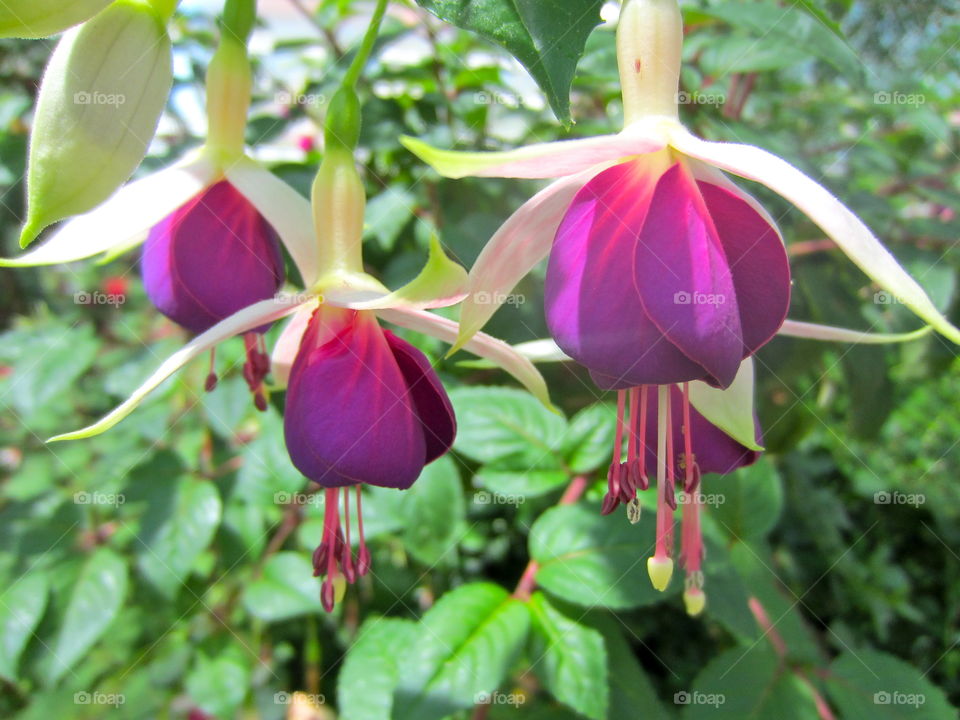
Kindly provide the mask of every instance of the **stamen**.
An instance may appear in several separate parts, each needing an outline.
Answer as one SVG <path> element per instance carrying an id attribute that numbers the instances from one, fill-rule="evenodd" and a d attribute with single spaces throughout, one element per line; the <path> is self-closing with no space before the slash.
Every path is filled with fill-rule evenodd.
<path id="1" fill-rule="evenodd" d="M 346 581 L 352 584 L 356 579 L 356 573 L 352 555 L 352 550 L 350 534 L 349 491 L 344 491 L 344 505 L 345 527 L 346 528 L 344 545 L 341 556 L 341 564 Z"/>
<path id="2" fill-rule="evenodd" d="M 210 352 L 210 359 L 209 372 L 205 380 L 204 387 L 206 392 L 211 392 L 216 388 L 218 381 L 218 377 L 215 370 L 215 355 L 216 349 L 212 348 Z"/>
<path id="3" fill-rule="evenodd" d="M 364 537 L 362 511 L 361 499 L 362 495 L 361 490 L 361 485 L 356 485 L 356 499 L 359 539 L 359 549 L 357 563 L 357 573 L 361 576 L 366 575 L 370 567 L 371 563 L 370 554 L 366 546 Z"/>
<path id="4" fill-rule="evenodd" d="M 262 412 L 266 411 L 268 404 L 266 391 L 263 385 L 263 381 L 269 373 L 270 367 L 270 357 L 265 351 L 265 341 L 260 333 L 248 332 L 243 335 L 247 359 L 243 367 L 243 376 L 253 396 L 256 408 Z"/>
<path id="5" fill-rule="evenodd" d="M 608 491 L 604 499 L 601 511 L 603 515 L 610 514 L 619 504 L 621 500 L 621 489 L 620 485 L 622 472 L 621 460 L 624 430 L 624 418 L 626 402 L 626 391 L 620 390 L 618 394 L 617 407 L 617 420 L 614 446 L 612 454 L 612 460 L 608 472 Z"/>
<path id="6" fill-rule="evenodd" d="M 702 564 L 704 557 L 701 523 L 701 497 L 699 492 L 695 492 L 686 496 L 686 501 L 683 506 L 682 521 L 681 557 L 686 574 L 684 600 L 688 614 L 695 616 L 702 612 L 706 602 L 706 597 L 703 592 L 704 578 L 702 570 Z"/>
<path id="7" fill-rule="evenodd" d="M 692 441 L 691 408 L 689 393 L 689 382 L 683 384 L 683 424 L 684 446 L 684 457 L 683 464 L 685 472 L 684 490 L 688 493 L 694 492 L 699 482 L 699 470 L 695 464 L 695 458 L 692 451 Z"/>
<path id="8" fill-rule="evenodd" d="M 649 488 L 649 480 L 646 470 L 646 444 L 647 424 L 648 402 L 648 386 L 644 385 L 640 389 L 639 424 L 638 436 L 639 442 L 639 448 L 638 452 L 640 476 L 638 480 L 638 486 L 641 490 L 645 490 Z"/>
<path id="9" fill-rule="evenodd" d="M 670 556 L 669 547 L 671 540 L 673 517 L 666 500 L 666 489 L 668 482 L 672 482 L 672 476 L 668 481 L 667 450 L 668 450 L 670 386 L 658 386 L 658 441 L 657 464 L 657 495 L 656 547 L 654 556 L 648 559 L 648 571 L 652 583 L 657 590 L 664 591 L 668 585 L 673 571 L 673 562 Z"/>

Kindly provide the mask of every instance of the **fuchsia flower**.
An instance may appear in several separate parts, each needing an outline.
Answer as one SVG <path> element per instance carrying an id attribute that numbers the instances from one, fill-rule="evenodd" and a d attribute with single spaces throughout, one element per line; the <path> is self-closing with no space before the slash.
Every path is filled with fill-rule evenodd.
<path id="1" fill-rule="evenodd" d="M 0 259 L 0 266 L 30 266 L 63 263 L 99 255 L 109 259 L 145 242 L 141 266 L 147 295 L 163 314 L 193 333 L 200 333 L 254 302 L 273 297 L 284 281 L 284 267 L 279 242 L 283 242 L 299 266 L 315 274 L 318 254 L 301 196 L 247 155 L 244 149 L 244 132 L 250 100 L 250 66 L 244 42 L 227 32 L 223 36 L 207 73 L 207 109 L 209 132 L 204 146 L 173 165 L 123 187 L 103 205 L 64 224 L 43 245 L 15 259 Z M 248 358 L 243 371 L 259 409 L 267 407 L 262 383 L 270 368 L 261 336 L 270 324 L 250 330 L 244 337 Z M 217 380 L 212 356 L 206 387 L 212 390 Z"/>
<path id="2" fill-rule="evenodd" d="M 409 488 L 419 476 L 424 466 L 446 453 L 453 443 L 457 426 L 452 407 L 440 380 L 422 352 L 379 325 L 371 311 L 316 310 L 310 316 L 290 371 L 284 420 L 286 446 L 294 465 L 308 478 L 325 488 L 324 538 L 314 554 L 315 574 L 325 576 L 321 597 L 328 611 L 334 604 L 334 578 L 338 567 L 348 582 L 366 573 L 371 561 L 359 526 L 359 556 L 354 564 L 350 540 L 349 509 L 350 488 L 356 488 L 357 515 L 362 519 L 360 484 L 401 489 Z M 344 488 L 344 516 L 347 522 L 346 538 L 339 529 L 339 489 Z"/>
<path id="3" fill-rule="evenodd" d="M 178 324 L 194 333 L 201 333 L 248 305 L 273 297 L 281 289 L 285 274 L 277 233 L 249 201 L 226 180 L 221 180 L 203 191 L 152 228 L 144 245 L 141 263 L 145 292 L 159 311 Z M 269 359 L 262 346 L 262 334 L 269 328 L 269 324 L 244 334 L 247 353 L 244 374 L 259 409 L 265 410 L 267 405 L 262 384 L 269 370 Z M 217 380 L 212 361 L 206 384 L 207 391 L 212 390 Z"/>
<path id="4" fill-rule="evenodd" d="M 753 146 L 703 141 L 686 130 L 678 119 L 678 96 L 683 28 L 677 0 L 627 0 L 622 8 L 617 41 L 626 125 L 617 135 L 529 146 L 511 152 L 465 153 L 437 150 L 413 138 L 403 138 L 406 146 L 446 177 L 560 178 L 528 200 L 492 237 L 473 267 L 460 318 L 460 343 L 481 329 L 521 278 L 548 256 L 545 296 L 546 321 L 561 354 L 585 365 L 601 388 L 618 390 L 618 436 L 603 510 L 635 499 L 635 490 L 645 487 L 655 454 L 658 486 L 658 544 L 648 566 L 654 586 L 664 590 L 671 576 L 672 498 L 674 482 L 695 487 L 700 471 L 728 471 L 751 460 L 759 448 L 753 411 L 751 355 L 778 333 L 825 339 L 863 340 L 864 334 L 785 321 L 790 299 L 790 275 L 786 252 L 775 222 L 756 200 L 734 184 L 723 170 L 764 184 L 802 209 L 876 284 L 894 294 L 937 331 L 960 343 L 960 331 L 947 321 L 925 293 L 861 221 L 824 188 L 785 161 Z M 682 553 L 688 568 L 688 610 L 703 609 L 702 576 L 699 572 L 699 507 L 684 505 Z M 716 428 L 744 449 L 737 460 L 707 468 L 718 450 Z M 629 425 L 633 456 L 620 463 L 621 443 Z M 658 399 L 655 432 L 650 411 L 654 389 Z"/>
<path id="5" fill-rule="evenodd" d="M 407 285 L 392 293 L 362 270 L 361 244 L 365 203 L 363 188 L 349 152 L 328 147 L 313 191 L 314 215 L 305 199 L 292 207 L 296 217 L 317 230 L 315 265 L 297 265 L 308 290 L 298 294 L 281 293 L 243 308 L 205 331 L 173 355 L 124 402 L 99 421 L 82 430 L 58 436 L 52 440 L 78 439 L 102 433 L 131 413 L 148 394 L 189 361 L 227 339 L 292 315 L 277 341 L 272 354 L 272 388 L 287 390 L 284 423 L 286 445 L 294 465 L 308 478 L 325 489 L 325 520 L 322 540 L 314 555 L 315 574 L 325 576 L 321 598 L 326 610 L 334 608 L 340 575 L 350 583 L 368 571 L 371 560 L 363 539 L 360 487 L 364 484 L 403 489 L 412 485 L 425 465 L 445 453 L 453 442 L 457 426 L 447 395 L 424 354 L 380 325 L 376 318 L 453 343 L 457 336 L 457 323 L 425 311 L 461 301 L 467 273 L 444 254 L 436 237 L 432 240 L 430 256 L 424 270 Z M 480 333 L 466 343 L 465 348 L 507 370 L 545 403 L 549 403 L 545 382 L 531 362 L 505 343 Z M 359 551 L 355 560 L 351 542 L 349 495 L 353 488 L 357 504 Z M 340 498 L 343 489 L 346 532 L 341 529 Z"/>

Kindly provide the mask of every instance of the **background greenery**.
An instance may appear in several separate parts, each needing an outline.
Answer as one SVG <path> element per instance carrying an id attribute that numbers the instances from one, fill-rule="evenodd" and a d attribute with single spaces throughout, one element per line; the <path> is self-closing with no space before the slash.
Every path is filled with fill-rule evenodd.
<path id="1" fill-rule="evenodd" d="M 460 431 L 453 455 L 430 466 L 410 492 L 370 490 L 363 500 L 375 571 L 328 617 L 321 609 L 308 555 L 320 537 L 322 504 L 285 457 L 277 408 L 256 414 L 240 374 L 241 342 L 226 343 L 217 355 L 225 376 L 214 394 L 203 394 L 204 362 L 194 363 L 121 425 L 96 440 L 47 446 L 42 438 L 88 423 L 124 397 L 185 336 L 149 306 L 132 253 L 113 262 L 0 273 L 0 679 L 0 714 L 13 717 L 438 719 L 443 718 L 955 718 L 960 695 L 960 514 L 957 350 L 936 336 L 902 347 L 867 349 L 780 339 L 759 354 L 759 400 L 769 454 L 759 465 L 728 478 L 706 477 L 704 491 L 724 498 L 708 517 L 707 613 L 697 620 L 683 614 L 678 578 L 665 596 L 652 592 L 644 569 L 652 538 L 652 513 L 633 528 L 621 514 L 600 518 L 601 486 L 612 438 L 613 411 L 580 370 L 560 365 L 544 369 L 564 417 L 552 415 L 498 374 L 442 359 L 441 345 L 410 335 L 437 363 L 458 412 Z M 688 3 L 684 119 L 700 135 L 762 144 L 821 179 L 866 219 L 956 322 L 960 141 L 960 23 L 955 2 L 712 2 Z M 435 227 L 451 253 L 468 267 L 499 223 L 537 188 L 524 181 L 440 180 L 397 144 L 399 134 L 420 135 L 436 145 L 492 148 L 614 131 L 621 123 L 612 29 L 563 25 L 555 2 L 544 0 L 527 40 L 516 26 L 513 51 L 533 69 L 545 90 L 538 90 L 507 52 L 403 2 L 394 4 L 365 83 L 362 159 L 369 195 L 367 261 L 391 286 L 413 276 Z M 299 15 L 280 0 L 260 6 L 269 24 L 255 38 L 257 96 L 248 138 L 279 175 L 305 193 L 321 154 L 312 141 L 369 8 L 346 0 L 327 0 Z M 779 220 L 794 258 L 794 317 L 885 332 L 917 327 L 911 315 L 886 299 L 794 209 L 753 187 Z M 6 255 L 15 253 L 31 107 L 50 42 L 2 41 L 0 51 L 0 218 Z M 187 4 L 172 29 L 178 50 L 175 98 L 141 173 L 163 165 L 199 142 L 195 99 L 216 35 L 214 17 Z M 516 343 L 544 336 L 541 272 L 517 288 L 523 300 L 498 312 L 488 330 Z M 528 601 L 509 596 L 532 559 L 538 588 Z M 578 55 L 578 34 L 587 40 L 574 79 L 567 131 L 564 81 Z M 121 305 L 79 304 L 74 293 L 125 293 Z M 425 0 L 421 4 L 459 23 L 455 3 Z M 878 693 L 921 696 L 923 704 L 885 704 Z M 553 36 L 567 57 L 546 57 L 542 40 Z M 280 33 L 273 12 L 288 17 Z"/>

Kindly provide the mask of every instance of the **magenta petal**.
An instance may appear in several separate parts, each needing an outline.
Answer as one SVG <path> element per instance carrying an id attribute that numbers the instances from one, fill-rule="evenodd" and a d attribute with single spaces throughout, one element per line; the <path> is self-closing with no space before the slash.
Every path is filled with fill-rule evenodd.
<path id="1" fill-rule="evenodd" d="M 548 326 L 553 337 L 564 352 L 591 370 L 604 388 L 665 383 L 702 378 L 707 372 L 674 347 L 648 318 L 633 284 L 631 260 L 640 230 L 643 226 L 658 176 L 643 159 L 618 164 L 600 173 L 582 188 L 571 204 L 557 232 L 550 257 L 545 283 L 545 307 Z"/>
<path id="2" fill-rule="evenodd" d="M 361 483 L 394 488 L 407 488 L 417 479 L 425 463 L 426 445 L 421 423 L 407 388 L 407 381 L 383 332 L 372 315 L 350 311 L 326 311 L 322 308 L 315 312 L 304 335 L 290 374 L 284 417 L 285 441 L 293 464 L 308 478 L 326 487 L 335 487 Z"/>
<path id="3" fill-rule="evenodd" d="M 202 332 L 250 304 L 274 297 L 284 278 L 284 267 L 277 234 L 247 199 L 227 181 L 220 181 L 205 190 L 152 228 L 144 245 L 141 266 L 145 290 L 152 302 L 163 314 L 190 331 Z"/>
<path id="4" fill-rule="evenodd" d="M 707 371 L 707 381 L 726 388 L 736 376 L 743 354 L 743 340 L 737 298 L 727 257 L 695 181 L 678 162 L 660 178 L 635 249 L 635 284 L 646 313 L 672 344 Z"/>
<path id="5" fill-rule="evenodd" d="M 425 465 L 445 454 L 453 444 L 456 434 L 456 421 L 452 405 L 442 384 L 434 369 L 421 351 L 388 330 L 384 330 L 384 334 L 407 384 L 418 418 L 421 422 L 426 445 Z"/>
<path id="6" fill-rule="evenodd" d="M 753 354 L 774 336 L 783 324 L 789 310 L 791 291 L 791 277 L 787 253 L 777 230 L 744 200 L 725 188 L 701 181 L 698 185 L 722 244 L 732 273 L 740 315 L 745 355 Z"/>

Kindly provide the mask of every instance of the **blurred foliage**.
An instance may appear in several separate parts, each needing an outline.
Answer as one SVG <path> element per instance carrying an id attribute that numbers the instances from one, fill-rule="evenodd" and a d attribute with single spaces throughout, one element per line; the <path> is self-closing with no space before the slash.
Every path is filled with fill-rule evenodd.
<path id="1" fill-rule="evenodd" d="M 0 272 L 0 663 L 0 713 L 7 717 L 440 719 L 457 718 L 816 718 L 818 699 L 839 718 L 956 718 L 946 698 L 960 703 L 960 536 L 958 508 L 960 362 L 953 347 L 933 336 L 906 346 L 867 349 L 780 339 L 759 354 L 759 399 L 769 456 L 731 478 L 706 478 L 705 491 L 725 499 L 708 514 L 707 613 L 699 620 L 683 615 L 678 580 L 665 596 L 652 592 L 644 566 L 653 539 L 651 513 L 635 528 L 622 515 L 600 518 L 600 488 L 612 439 L 613 410 L 580 370 L 564 365 L 544 369 L 563 417 L 549 413 L 498 375 L 443 360 L 441 344 L 410 335 L 437 363 L 458 412 L 460 432 L 453 455 L 428 467 L 412 491 L 365 490 L 365 527 L 374 555 L 374 573 L 329 616 L 322 612 L 309 558 L 322 528 L 322 501 L 291 466 L 280 440 L 280 415 L 255 413 L 240 374 L 242 343 L 228 342 L 217 353 L 223 381 L 211 395 L 202 393 L 205 363 L 195 362 L 121 425 L 93 441 L 46 446 L 43 438 L 87 423 L 113 406 L 185 338 L 145 301 L 133 254 L 112 263 Z M 688 3 L 683 120 L 706 137 L 754 142 L 782 155 L 830 186 L 869 223 L 956 322 L 960 186 L 960 23 L 955 2 L 707 0 Z M 402 2 L 395 4 L 364 82 L 361 154 L 369 196 L 367 262 L 391 286 L 414 275 L 435 228 L 452 254 L 468 267 L 498 225 L 536 189 L 532 182 L 486 180 L 442 181 L 397 144 L 402 133 L 447 146 L 494 148 L 615 131 L 621 120 L 612 29 L 604 24 L 590 34 L 573 82 L 568 133 L 549 110 L 565 106 L 562 90 L 546 97 L 505 51 Z M 305 193 L 320 156 L 317 128 L 363 24 L 348 0 L 325 0 L 279 32 L 270 14 L 256 35 L 256 95 L 248 141 L 277 174 Z M 794 318 L 880 331 L 913 329 L 913 316 L 875 290 L 800 214 L 761 188 L 752 188 L 778 219 L 794 258 Z M 0 218 L 5 255 L 15 253 L 33 97 L 50 42 L 0 41 Z M 213 17 L 184 8 L 172 28 L 177 49 L 174 97 L 142 172 L 163 165 L 198 143 L 197 102 L 216 31 Z M 515 343 L 545 336 L 541 269 L 516 289 L 524 301 L 500 310 L 488 330 Z M 538 589 L 527 599 L 510 595 L 531 559 Z M 589 481 L 581 501 L 557 504 L 575 476 Z M 122 304 L 88 302 L 120 289 Z"/>

